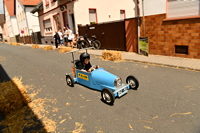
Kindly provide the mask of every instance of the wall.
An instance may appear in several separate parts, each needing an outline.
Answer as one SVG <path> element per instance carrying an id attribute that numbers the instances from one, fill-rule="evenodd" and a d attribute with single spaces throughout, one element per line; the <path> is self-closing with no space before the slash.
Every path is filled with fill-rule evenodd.
<path id="1" fill-rule="evenodd" d="M 36 7 L 26 7 L 25 10 L 26 8 L 25 12 L 26 10 L 25 15 L 26 13 L 26 17 L 28 24 L 29 30 L 29 34 L 30 36 L 32 32 L 39 32 L 40 30 L 39 21 L 37 15 L 38 17 L 38 13 L 35 13 L 34 15 L 31 13 L 30 12 Z"/>
<path id="2" fill-rule="evenodd" d="M 14 36 L 19 34 L 19 30 L 17 22 L 16 16 L 11 16 L 10 20 L 11 18 L 12 29 Z"/>
<path id="3" fill-rule="evenodd" d="M 142 23 L 141 30 L 141 36 L 145 36 L 149 37 L 149 54 L 161 55 L 172 56 L 182 57 L 191 58 L 199 58 L 200 60 L 200 19 L 197 18 L 191 19 L 178 20 L 164 21 L 165 17 L 166 19 L 166 14 L 161 14 L 157 15 L 145 16 L 145 31 L 146 35 L 144 35 L 144 26 Z M 182 45 L 187 46 L 189 47 L 188 54 L 176 54 L 175 51 L 175 45 Z"/>
<path id="4" fill-rule="evenodd" d="M 28 35 L 29 34 L 27 30 L 28 29 L 28 25 L 25 17 L 24 7 L 25 8 L 20 1 L 16 0 L 16 15 L 19 29 L 20 35 L 21 36 Z M 24 34 L 21 34 L 21 30 L 24 30 Z"/>
<path id="5" fill-rule="evenodd" d="M 8 37 L 14 37 L 13 30 L 12 29 L 12 25 L 11 21 L 10 16 L 6 7 L 5 8 L 5 15 L 7 28 L 8 32 L 7 30 L 8 34 Z"/>
<path id="6" fill-rule="evenodd" d="M 2 33 L 3 37 L 3 41 L 5 41 L 9 42 L 10 41 L 8 35 L 9 37 L 8 29 L 6 23 L 3 24 Z"/>
<path id="7" fill-rule="evenodd" d="M 124 1 L 118 0 L 92 0 L 92 3 L 91 0 L 79 0 L 74 3 L 74 5 L 76 25 L 79 24 L 85 25 L 90 23 L 89 20 L 89 8 L 95 8 L 97 13 L 97 19 L 98 23 L 120 20 L 120 10 L 125 10 L 126 19 L 127 18 L 131 18 L 136 16 L 135 10 L 136 4 L 133 2 L 136 0 L 128 0 Z M 110 17 L 107 15 L 110 14 Z"/>
<path id="8" fill-rule="evenodd" d="M 160 14 L 166 13 L 166 6 L 167 0 L 143 0 L 144 6 L 144 15 L 146 16 Z M 142 10 L 142 0 L 139 0 L 140 10 L 140 16 L 141 16 L 143 15 Z"/>

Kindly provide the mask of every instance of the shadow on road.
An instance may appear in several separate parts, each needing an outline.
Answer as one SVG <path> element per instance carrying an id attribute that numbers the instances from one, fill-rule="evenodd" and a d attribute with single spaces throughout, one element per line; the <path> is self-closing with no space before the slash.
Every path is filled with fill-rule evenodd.
<path id="1" fill-rule="evenodd" d="M 0 131 L 1 133 L 8 132 L 36 132 L 47 133 L 47 130 L 46 130 L 44 125 L 40 119 L 38 119 L 37 115 L 33 112 L 32 108 L 29 107 L 27 101 L 25 101 L 23 100 L 28 98 L 27 97 L 23 97 L 24 94 L 21 94 L 21 92 L 17 85 L 13 82 L 4 69 L 0 63 L 0 94 L 1 92 L 0 101 L 1 106 L 0 109 Z M 14 98 L 18 97 L 19 99 L 17 100 Z M 17 105 L 15 105 L 19 103 L 21 104 Z M 3 104 L 3 108 L 2 106 Z"/>

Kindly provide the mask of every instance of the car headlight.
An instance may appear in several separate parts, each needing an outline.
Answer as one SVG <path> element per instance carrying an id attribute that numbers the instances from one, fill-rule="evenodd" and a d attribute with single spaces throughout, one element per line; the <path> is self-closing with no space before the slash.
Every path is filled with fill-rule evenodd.
<path id="1" fill-rule="evenodd" d="M 122 85 L 122 81 L 121 78 L 117 77 L 114 82 L 114 85 L 117 86 L 121 86 Z"/>

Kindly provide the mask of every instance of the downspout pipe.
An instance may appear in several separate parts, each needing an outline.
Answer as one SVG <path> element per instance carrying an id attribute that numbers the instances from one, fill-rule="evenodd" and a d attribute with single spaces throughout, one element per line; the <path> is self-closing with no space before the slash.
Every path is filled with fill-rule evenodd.
<path id="1" fill-rule="evenodd" d="M 139 0 L 136 0 L 136 4 L 137 14 L 138 28 L 138 53 L 140 53 L 139 49 L 139 45 L 140 31 L 140 11 L 139 4 Z"/>

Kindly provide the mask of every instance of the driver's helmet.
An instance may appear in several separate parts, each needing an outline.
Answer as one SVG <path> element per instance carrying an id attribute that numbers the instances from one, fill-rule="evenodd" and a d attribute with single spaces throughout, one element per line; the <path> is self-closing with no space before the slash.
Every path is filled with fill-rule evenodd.
<path id="1" fill-rule="evenodd" d="M 88 53 L 84 52 L 82 53 L 81 53 L 80 57 L 80 61 L 83 63 L 86 58 L 89 58 L 90 60 L 90 55 Z"/>

